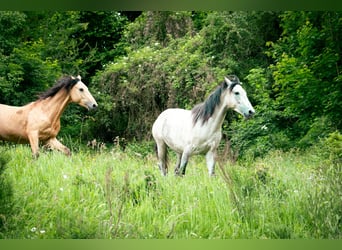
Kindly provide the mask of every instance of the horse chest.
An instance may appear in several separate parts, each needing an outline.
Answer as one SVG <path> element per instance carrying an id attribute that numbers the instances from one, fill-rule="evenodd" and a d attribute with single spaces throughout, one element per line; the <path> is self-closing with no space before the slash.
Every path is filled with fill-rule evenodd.
<path id="1" fill-rule="evenodd" d="M 208 140 L 200 143 L 193 144 L 193 154 L 197 154 L 206 153 L 211 150 L 215 150 L 217 147 L 219 143 L 219 140 L 213 140 L 212 138 Z"/>
<path id="2" fill-rule="evenodd" d="M 202 136 L 194 137 L 191 143 L 192 147 L 192 150 L 193 154 L 207 153 L 210 150 L 216 150 L 216 149 L 218 146 L 221 139 L 221 132 L 219 131 L 217 132 L 210 135 L 212 136 Z"/>
<path id="3" fill-rule="evenodd" d="M 45 125 L 41 127 L 39 131 L 39 137 L 41 140 L 45 140 L 51 138 L 56 137 L 59 132 L 60 128 L 60 123 L 59 121 L 57 122 L 53 122 L 55 123 L 50 122 L 43 124 Z"/>

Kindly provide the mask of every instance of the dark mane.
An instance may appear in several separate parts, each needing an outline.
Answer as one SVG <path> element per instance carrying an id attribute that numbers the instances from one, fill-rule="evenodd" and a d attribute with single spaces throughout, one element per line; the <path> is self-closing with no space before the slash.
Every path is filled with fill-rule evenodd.
<path id="1" fill-rule="evenodd" d="M 194 126 L 198 121 L 198 120 L 202 120 L 202 124 L 203 124 L 209 120 L 209 119 L 213 114 L 216 108 L 220 103 L 221 101 L 221 97 L 222 93 L 226 90 L 228 86 L 226 82 L 224 80 L 210 95 L 205 101 L 201 103 L 196 105 L 191 111 L 193 116 L 193 122 Z M 229 86 L 230 91 L 238 84 L 240 84 L 239 79 L 234 75 L 226 77 L 233 83 Z"/>
<path id="2" fill-rule="evenodd" d="M 79 81 L 79 79 L 70 77 L 71 76 L 64 76 L 59 79 L 55 85 L 46 91 L 38 95 L 40 100 L 47 99 L 48 97 L 52 97 L 61 90 L 64 89 L 68 92 L 69 92 L 72 87 Z"/>

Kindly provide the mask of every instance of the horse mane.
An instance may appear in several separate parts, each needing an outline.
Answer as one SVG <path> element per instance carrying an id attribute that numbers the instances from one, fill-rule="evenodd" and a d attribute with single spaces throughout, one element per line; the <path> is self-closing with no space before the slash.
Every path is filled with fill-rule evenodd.
<path id="1" fill-rule="evenodd" d="M 213 114 L 216 108 L 220 103 L 221 101 L 221 97 L 222 93 L 226 90 L 228 86 L 226 82 L 227 81 L 223 81 L 209 96 L 205 101 L 201 103 L 196 105 L 191 111 L 193 116 L 193 122 L 194 126 L 198 121 L 198 120 L 202 120 L 202 124 L 203 124 L 208 121 L 210 117 L 212 117 Z M 227 77 L 232 83 L 229 87 L 230 92 L 237 84 L 241 84 L 237 76 L 233 75 Z"/>
<path id="2" fill-rule="evenodd" d="M 79 80 L 78 78 L 73 78 L 70 76 L 64 76 L 60 78 L 55 85 L 46 91 L 40 94 L 39 95 L 39 100 L 47 99 L 47 98 L 55 96 L 60 90 L 65 89 L 68 93 L 70 90 Z"/>

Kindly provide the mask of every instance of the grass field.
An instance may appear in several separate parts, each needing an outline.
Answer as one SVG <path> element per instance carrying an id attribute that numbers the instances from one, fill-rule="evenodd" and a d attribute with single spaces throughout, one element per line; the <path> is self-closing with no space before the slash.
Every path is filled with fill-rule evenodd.
<path id="1" fill-rule="evenodd" d="M 221 162 L 217 168 L 217 176 L 213 178 L 208 177 L 204 158 L 200 156 L 190 158 L 185 178 L 176 177 L 172 174 L 173 168 L 167 177 L 162 177 L 157 169 L 155 155 L 151 152 L 144 154 L 137 152 L 138 146 L 128 147 L 124 153 L 117 148 L 107 149 L 101 152 L 86 148 L 74 150 L 73 156 L 69 158 L 57 152 L 43 152 L 38 160 L 33 160 L 28 145 L 1 145 L 0 149 L 0 238 L 34 239 L 39 238 L 126 238 L 143 239 L 147 238 L 176 239 L 203 238 L 207 239 L 314 238 L 342 238 L 342 187 L 341 164 L 314 150 L 285 152 L 276 151 L 269 153 L 265 158 L 235 163 Z M 176 160 L 171 153 L 172 163 Z"/>

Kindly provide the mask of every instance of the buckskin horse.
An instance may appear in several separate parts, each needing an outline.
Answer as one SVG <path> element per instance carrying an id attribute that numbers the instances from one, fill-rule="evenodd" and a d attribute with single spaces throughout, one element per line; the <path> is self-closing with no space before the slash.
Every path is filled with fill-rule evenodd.
<path id="1" fill-rule="evenodd" d="M 56 137 L 60 130 L 60 118 L 67 105 L 72 102 L 91 110 L 98 106 L 96 101 L 89 91 L 86 85 L 81 81 L 81 77 L 64 76 L 60 78 L 54 86 L 43 93 L 39 95 L 39 99 L 24 106 L 19 107 L 0 104 L 0 140 L 11 141 L 17 143 L 29 143 L 31 147 L 33 157 L 36 158 L 39 156 L 39 142 L 41 142 L 50 148 L 58 150 L 69 156 L 71 154 L 70 150 L 59 141 Z"/>

